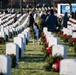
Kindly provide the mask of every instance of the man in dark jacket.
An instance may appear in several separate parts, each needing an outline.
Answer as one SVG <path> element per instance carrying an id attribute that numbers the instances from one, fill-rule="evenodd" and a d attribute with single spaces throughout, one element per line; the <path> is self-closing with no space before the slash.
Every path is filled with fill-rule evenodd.
<path id="1" fill-rule="evenodd" d="M 49 31 L 54 32 L 56 28 L 56 26 L 58 23 L 57 18 L 54 14 L 53 8 L 52 10 L 51 8 L 51 13 L 48 17 L 45 22 L 47 26 L 48 30 Z"/>

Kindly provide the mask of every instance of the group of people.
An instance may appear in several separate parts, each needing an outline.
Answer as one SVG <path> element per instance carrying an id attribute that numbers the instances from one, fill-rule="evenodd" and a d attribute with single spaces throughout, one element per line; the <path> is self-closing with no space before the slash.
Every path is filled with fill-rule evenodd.
<path id="1" fill-rule="evenodd" d="M 33 44 L 36 42 L 38 42 L 39 45 L 38 39 L 39 37 L 39 29 L 38 25 L 35 21 L 34 19 L 34 15 L 35 14 L 31 13 L 29 19 L 29 26 L 32 27 L 33 32 L 34 36 Z"/>
<path id="2" fill-rule="evenodd" d="M 53 32 L 57 31 L 56 30 L 57 25 L 58 27 L 58 19 L 56 15 L 54 13 L 53 9 L 46 11 L 46 15 L 44 11 L 43 12 L 40 16 L 43 21 L 42 26 L 42 28 L 41 28 L 43 32 L 43 28 L 46 27 L 47 27 L 48 31 Z M 30 15 L 29 22 L 29 26 L 32 26 L 34 33 L 34 39 L 37 39 L 38 40 L 39 35 L 39 31 L 37 23 L 35 21 L 33 16 L 35 15 L 32 13 Z M 63 24 L 63 26 L 61 26 L 67 28 L 67 23 L 69 19 L 67 12 L 66 12 L 62 18 Z"/>
<path id="3" fill-rule="evenodd" d="M 43 26 L 42 27 L 47 27 L 48 31 L 55 32 L 56 31 L 56 27 L 59 26 L 58 19 L 56 15 L 54 14 L 54 10 L 52 9 L 50 10 L 48 10 L 45 15 L 44 11 L 43 14 L 42 12 L 41 18 L 43 21 Z M 63 23 L 62 26 L 63 27 L 67 28 L 67 23 L 69 19 L 69 17 L 66 11 L 64 15 L 62 18 Z M 42 29 L 43 29 L 44 28 L 42 28 Z"/>

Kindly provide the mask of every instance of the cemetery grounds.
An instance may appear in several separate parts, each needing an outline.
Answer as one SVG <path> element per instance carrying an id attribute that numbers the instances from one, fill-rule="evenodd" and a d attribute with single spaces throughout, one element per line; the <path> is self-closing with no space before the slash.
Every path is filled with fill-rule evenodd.
<path id="1" fill-rule="evenodd" d="M 44 65 L 47 63 L 44 61 L 44 55 L 42 51 L 42 48 L 43 46 L 39 44 L 38 46 L 38 43 L 35 43 L 33 46 L 33 40 L 32 36 L 27 46 L 26 45 L 26 49 L 24 53 L 24 57 L 20 59 L 18 65 L 19 65 L 18 68 L 12 68 L 11 73 L 11 75 L 59 75 L 59 73 L 51 71 L 45 71 Z M 59 38 L 62 45 L 63 44 L 67 46 L 67 58 L 76 58 L 76 54 L 74 52 L 73 47 L 68 46 L 67 42 L 65 43 L 66 42 L 62 42 L 64 41 Z M 6 48 L 6 44 L 0 44 L 0 54 L 5 54 L 6 50 L 5 52 Z M 13 42 L 13 38 L 12 40 L 11 38 L 9 42 L 7 42 L 5 43 Z"/>

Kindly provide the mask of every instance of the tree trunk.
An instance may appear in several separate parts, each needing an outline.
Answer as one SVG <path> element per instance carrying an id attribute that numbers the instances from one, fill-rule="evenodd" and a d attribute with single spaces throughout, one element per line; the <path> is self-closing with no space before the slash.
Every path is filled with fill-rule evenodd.
<path id="1" fill-rule="evenodd" d="M 70 15 L 72 12 L 72 7 L 71 3 L 69 3 L 70 7 Z"/>
<path id="2" fill-rule="evenodd" d="M 36 8 L 36 0 L 34 0 L 34 12 Z"/>
<path id="3" fill-rule="evenodd" d="M 20 0 L 20 13 L 23 14 L 23 0 Z"/>

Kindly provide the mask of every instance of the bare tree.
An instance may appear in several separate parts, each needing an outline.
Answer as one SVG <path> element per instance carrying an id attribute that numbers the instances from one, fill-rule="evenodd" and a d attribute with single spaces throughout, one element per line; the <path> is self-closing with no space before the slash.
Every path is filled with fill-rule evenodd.
<path id="1" fill-rule="evenodd" d="M 13 7 L 14 4 L 16 4 L 17 0 L 9 0 L 8 5 L 12 7 Z"/>
<path id="2" fill-rule="evenodd" d="M 52 3 L 57 2 L 58 3 L 62 2 L 63 3 L 69 3 L 70 7 L 70 14 L 72 12 L 72 8 L 71 4 L 76 2 L 76 0 L 52 0 Z"/>
<path id="3" fill-rule="evenodd" d="M 20 0 L 20 13 L 23 14 L 23 0 Z"/>
<path id="4" fill-rule="evenodd" d="M 3 8 L 7 7 L 8 1 L 9 0 L 0 0 L 0 7 L 2 8 L 5 7 Z"/>

